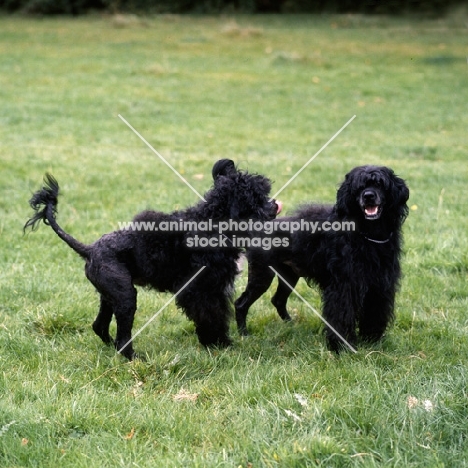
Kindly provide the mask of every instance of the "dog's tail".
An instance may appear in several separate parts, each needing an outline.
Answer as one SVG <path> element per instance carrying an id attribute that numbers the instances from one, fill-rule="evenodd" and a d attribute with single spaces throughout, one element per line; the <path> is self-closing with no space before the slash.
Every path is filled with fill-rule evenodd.
<path id="1" fill-rule="evenodd" d="M 57 235 L 82 257 L 86 259 L 89 257 L 90 247 L 78 241 L 61 229 L 55 218 L 57 212 L 57 208 L 59 191 L 59 186 L 57 180 L 50 174 L 44 175 L 44 187 L 40 190 L 33 194 L 29 202 L 35 213 L 25 224 L 23 229 L 24 233 L 29 227 L 33 230 L 37 229 L 41 220 L 47 225 L 50 225 Z"/>

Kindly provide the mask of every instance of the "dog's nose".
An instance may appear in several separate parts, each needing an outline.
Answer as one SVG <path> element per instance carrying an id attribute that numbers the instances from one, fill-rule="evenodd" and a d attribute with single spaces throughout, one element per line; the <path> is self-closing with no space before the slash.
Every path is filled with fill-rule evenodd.
<path id="1" fill-rule="evenodd" d="M 371 201 L 375 200 L 375 194 L 374 192 L 370 190 L 366 190 L 365 192 L 364 190 L 363 197 L 364 201 L 368 202 Z"/>

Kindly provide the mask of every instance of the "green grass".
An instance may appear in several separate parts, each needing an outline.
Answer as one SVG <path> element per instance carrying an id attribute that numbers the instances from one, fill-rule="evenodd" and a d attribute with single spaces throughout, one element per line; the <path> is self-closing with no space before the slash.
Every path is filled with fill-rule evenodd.
<path id="1" fill-rule="evenodd" d="M 147 18 L 32 19 L 0 16 L 0 257 L 2 261 L 0 296 L 0 466 L 10 467 L 368 467 L 468 467 L 467 433 L 468 293 L 467 215 L 467 39 L 466 18 L 453 17 L 435 22 L 354 16 L 195 17 L 170 16 Z M 298 298 L 290 298 L 294 324 L 282 324 L 269 302 L 271 291 L 253 307 L 248 321 L 253 335 L 241 340 L 232 326 L 233 347 L 219 352 L 201 349 L 191 325 L 172 303 L 135 341 L 135 346 L 148 360 L 128 363 L 94 336 L 90 327 L 98 308 L 98 297 L 84 276 L 82 261 L 45 226 L 24 237 L 21 230 L 30 212 L 27 201 L 48 170 L 58 178 L 63 190 L 59 213 L 60 225 L 79 239 L 89 243 L 146 207 L 169 210 L 196 202 L 197 198 L 117 117 L 120 113 L 202 193 L 209 189 L 211 164 L 219 157 L 232 158 L 244 168 L 270 175 L 276 191 L 354 114 L 353 123 L 280 195 L 286 211 L 305 200 L 334 201 L 337 185 L 352 166 L 368 163 L 388 165 L 409 182 L 411 211 L 405 226 L 404 280 L 397 301 L 397 319 L 382 343 L 336 357 L 326 350 L 319 320 Z M 141 290 L 135 330 L 141 327 L 170 297 Z M 316 309 L 321 308 L 318 292 L 301 281 L 297 289 Z M 239 293 L 246 284 L 245 272 L 236 284 Z"/>

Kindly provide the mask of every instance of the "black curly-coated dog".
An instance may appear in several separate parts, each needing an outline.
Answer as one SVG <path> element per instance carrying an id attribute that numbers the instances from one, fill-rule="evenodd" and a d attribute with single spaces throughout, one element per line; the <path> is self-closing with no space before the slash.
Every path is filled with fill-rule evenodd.
<path id="1" fill-rule="evenodd" d="M 147 286 L 159 291 L 178 292 L 176 303 L 194 323 L 200 343 L 206 346 L 224 346 L 230 343 L 228 331 L 234 280 L 237 273 L 237 261 L 241 250 L 229 243 L 229 231 L 221 237 L 216 231 L 216 221 L 228 219 L 245 219 L 272 220 L 281 209 L 280 204 L 268 198 L 271 186 L 269 179 L 262 176 L 237 170 L 232 160 L 223 159 L 215 163 L 212 171 L 214 186 L 204 197 L 206 201 L 201 201 L 193 207 L 168 214 L 156 211 L 144 211 L 135 217 L 132 225 L 162 226 L 172 222 L 180 226 L 180 222 L 189 221 L 182 230 L 171 232 L 153 229 L 145 230 L 132 229 L 120 230 L 105 235 L 92 244 L 86 245 L 78 241 L 61 229 L 55 220 L 59 189 L 57 181 L 50 175 L 45 176 L 45 187 L 33 195 L 29 203 L 36 213 L 24 226 L 34 229 L 41 220 L 52 227 L 56 234 L 86 260 L 85 271 L 87 277 L 100 294 L 100 309 L 92 329 L 106 344 L 114 343 L 116 349 L 129 359 L 135 356 L 131 341 L 131 332 L 137 305 L 137 292 L 134 285 Z M 109 327 L 113 314 L 116 320 L 117 330 L 115 341 L 110 336 Z M 192 241 L 198 234 L 206 241 L 205 248 L 195 248 Z M 210 222 L 214 223 L 214 231 L 199 232 L 201 222 Z M 188 282 L 202 267 L 206 267 L 192 282 Z"/>
<path id="2" fill-rule="evenodd" d="M 271 267 L 285 280 L 278 279 L 278 287 L 271 301 L 284 321 L 291 320 L 285 305 L 292 290 L 285 282 L 294 288 L 300 277 L 317 284 L 321 290 L 323 306 L 323 319 L 331 326 L 326 326 L 326 337 L 330 350 L 339 351 L 344 343 L 340 335 L 352 346 L 357 340 L 356 327 L 362 340 L 373 342 L 380 339 L 394 315 L 394 302 L 400 276 L 400 254 L 402 238 L 401 227 L 408 213 L 407 203 L 409 190 L 403 180 L 387 167 L 363 166 L 355 168 L 349 172 L 337 192 L 337 201 L 334 206 L 306 205 L 289 217 L 277 218 L 273 223 L 275 230 L 271 235 L 287 236 L 287 247 L 269 250 L 249 249 L 247 255 L 249 262 L 248 282 L 245 292 L 235 301 L 236 319 L 240 334 L 247 334 L 246 319 L 249 308 L 269 287 L 275 275 Z M 285 221 L 291 223 L 296 222 L 296 228 L 301 222 L 303 228 L 291 234 L 282 231 L 281 226 Z M 311 221 L 315 226 L 315 233 L 304 228 Z"/>

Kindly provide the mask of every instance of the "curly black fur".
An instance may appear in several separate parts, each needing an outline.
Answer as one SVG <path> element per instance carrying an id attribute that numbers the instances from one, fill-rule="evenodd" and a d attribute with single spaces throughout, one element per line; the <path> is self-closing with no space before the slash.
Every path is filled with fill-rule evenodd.
<path id="1" fill-rule="evenodd" d="M 44 178 L 44 186 L 43 190 L 36 192 L 28 202 L 35 212 L 35 215 L 24 225 L 23 232 L 28 228 L 36 230 L 40 221 L 44 220 L 47 224 L 47 218 L 55 218 L 58 201 L 59 186 L 55 178 L 48 173 Z M 49 213 L 45 213 L 48 211 L 49 209 Z"/>
<path id="2" fill-rule="evenodd" d="M 247 289 L 235 302 L 237 326 L 241 334 L 247 334 L 246 319 L 249 308 L 269 287 L 275 275 L 269 266 L 273 267 L 290 286 L 295 287 L 300 277 L 317 284 L 321 289 L 323 304 L 323 317 L 331 327 L 326 327 L 326 339 L 331 350 L 339 351 L 343 344 L 332 327 L 351 344 L 356 344 L 356 328 L 364 341 L 380 340 L 394 315 L 394 300 L 400 277 L 401 227 L 408 213 L 407 203 L 409 190 L 403 180 L 387 167 L 363 166 L 355 168 L 347 174 L 337 193 L 337 201 L 335 206 L 305 205 L 290 217 L 278 218 L 273 222 L 306 220 L 320 222 L 355 221 L 355 232 L 320 231 L 315 233 L 298 231 L 289 236 L 289 248 L 272 250 L 250 249 L 247 254 L 249 261 L 249 271 Z M 278 287 L 271 301 L 284 321 L 292 320 L 285 306 L 292 290 L 278 277 Z"/>
<path id="3" fill-rule="evenodd" d="M 106 343 L 112 343 L 128 359 L 135 357 L 131 341 L 131 332 L 136 308 L 137 292 L 134 285 L 149 286 L 159 291 L 178 292 L 203 266 L 207 267 L 176 297 L 176 303 L 194 323 L 199 340 L 205 346 L 230 344 L 228 330 L 234 280 L 237 273 L 237 260 L 241 251 L 228 243 L 228 247 L 197 249 L 188 247 L 186 240 L 198 233 L 189 231 L 179 232 L 120 230 L 105 235 L 91 245 L 85 245 L 63 231 L 55 219 L 59 187 L 57 182 L 51 175 L 46 175 L 44 188 L 33 195 L 29 203 L 36 213 L 24 226 L 35 229 L 41 220 L 50 225 L 60 238 L 85 259 L 85 274 L 100 294 L 100 309 L 93 326 L 95 333 Z M 231 160 L 220 160 L 213 167 L 214 186 L 205 196 L 206 202 L 201 201 L 193 207 L 168 214 L 156 211 L 144 211 L 134 218 L 133 222 L 190 221 L 201 221 L 231 219 L 249 219 L 272 220 L 278 211 L 277 203 L 268 199 L 271 185 L 267 178 L 237 170 Z M 109 325 L 114 314 L 117 325 L 117 334 L 114 342 L 109 333 Z M 209 237 L 219 237 L 216 232 L 203 234 Z"/>

